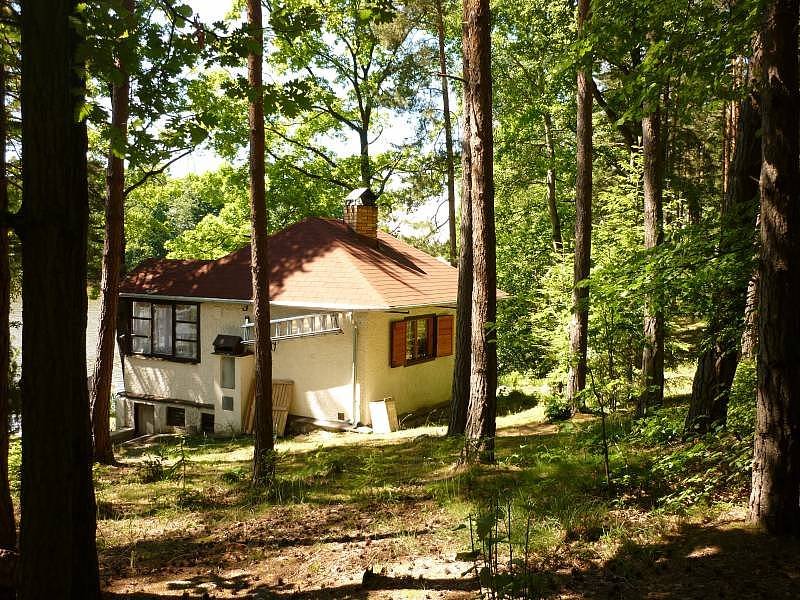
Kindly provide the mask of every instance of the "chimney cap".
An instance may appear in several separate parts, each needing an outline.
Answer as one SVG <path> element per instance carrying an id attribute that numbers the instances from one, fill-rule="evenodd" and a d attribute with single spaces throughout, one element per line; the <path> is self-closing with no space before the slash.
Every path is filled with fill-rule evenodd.
<path id="1" fill-rule="evenodd" d="M 368 206 L 375 206 L 376 197 L 369 187 L 362 187 L 355 189 L 348 194 L 345 199 L 345 205 L 350 206 L 355 206 L 359 205 Z"/>

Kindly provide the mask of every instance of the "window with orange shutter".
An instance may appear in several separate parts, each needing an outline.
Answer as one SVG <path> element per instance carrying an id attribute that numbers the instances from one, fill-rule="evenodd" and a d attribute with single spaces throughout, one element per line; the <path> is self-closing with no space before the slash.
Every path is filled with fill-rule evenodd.
<path id="1" fill-rule="evenodd" d="M 406 366 L 431 360 L 437 357 L 452 354 L 452 317 L 448 315 L 443 316 L 450 319 L 450 324 L 445 323 L 443 333 L 445 337 L 444 345 L 437 344 L 440 328 L 436 315 L 426 315 L 422 316 L 409 317 L 400 321 L 391 322 L 390 339 L 390 367 Z"/>

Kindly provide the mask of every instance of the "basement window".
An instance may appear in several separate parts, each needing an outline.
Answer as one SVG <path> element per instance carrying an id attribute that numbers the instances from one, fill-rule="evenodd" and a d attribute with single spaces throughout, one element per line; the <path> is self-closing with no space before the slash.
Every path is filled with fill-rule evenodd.
<path id="1" fill-rule="evenodd" d="M 169 406 L 171 407 L 167 407 L 167 411 L 166 416 L 167 426 L 176 427 L 185 427 L 186 423 L 185 418 L 185 409 Z"/>

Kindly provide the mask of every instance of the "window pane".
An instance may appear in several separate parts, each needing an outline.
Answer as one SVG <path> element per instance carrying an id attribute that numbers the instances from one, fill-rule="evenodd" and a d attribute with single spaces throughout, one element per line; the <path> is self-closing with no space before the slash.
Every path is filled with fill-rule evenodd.
<path id="1" fill-rule="evenodd" d="M 412 360 L 415 356 L 414 352 L 415 326 L 415 321 L 407 321 L 406 332 L 406 360 Z"/>
<path id="2" fill-rule="evenodd" d="M 157 304 L 153 306 L 153 353 L 167 355 L 172 354 L 172 305 L 161 305 Z"/>
<path id="3" fill-rule="evenodd" d="M 132 344 L 131 348 L 133 353 L 140 354 L 150 354 L 150 338 L 134 337 L 132 339 Z"/>
<path id="4" fill-rule="evenodd" d="M 176 323 L 176 338 L 183 340 L 197 340 L 197 325 L 192 323 Z"/>
<path id="5" fill-rule="evenodd" d="M 428 326 L 427 319 L 415 320 L 416 326 L 416 354 L 417 358 L 423 358 L 428 356 L 429 352 L 427 347 L 428 343 Z"/>
<path id="6" fill-rule="evenodd" d="M 184 427 L 185 425 L 185 409 L 181 408 L 171 407 L 167 407 L 167 426 Z"/>
<path id="7" fill-rule="evenodd" d="M 188 305 L 178 304 L 175 306 L 176 320 L 179 321 L 188 321 L 197 322 L 197 305 Z"/>
<path id="8" fill-rule="evenodd" d="M 151 315 L 151 304 L 148 302 L 133 302 L 133 317 L 140 317 L 149 318 Z"/>
<path id="9" fill-rule="evenodd" d="M 175 356 L 180 358 L 197 359 L 197 347 L 196 342 L 188 341 L 176 341 L 175 346 Z"/>
<path id="10" fill-rule="evenodd" d="M 235 389 L 235 359 L 231 357 L 221 357 L 221 387 L 228 389 Z"/>
<path id="11" fill-rule="evenodd" d="M 141 319 L 133 318 L 132 321 L 132 333 L 135 335 L 141 335 L 149 337 L 151 332 L 150 331 L 150 327 L 151 321 L 148 319 Z"/>
<path id="12" fill-rule="evenodd" d="M 234 401 L 233 397 L 229 396 L 223 396 L 222 399 L 222 409 L 226 411 L 233 411 L 233 407 Z"/>

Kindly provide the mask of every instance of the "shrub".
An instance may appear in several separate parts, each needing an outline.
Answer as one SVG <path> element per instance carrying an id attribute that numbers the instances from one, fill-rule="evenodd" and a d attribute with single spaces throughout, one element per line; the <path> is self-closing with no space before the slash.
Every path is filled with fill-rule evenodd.
<path id="1" fill-rule="evenodd" d="M 569 403 L 563 398 L 559 396 L 550 396 L 545 401 L 544 415 L 547 421 L 551 423 L 569 419 L 572 413 Z"/>
<path id="2" fill-rule="evenodd" d="M 166 460 L 166 455 L 163 449 L 159 449 L 155 454 L 146 456 L 136 468 L 138 478 L 141 483 L 152 483 L 165 479 L 166 475 L 164 464 Z"/>

